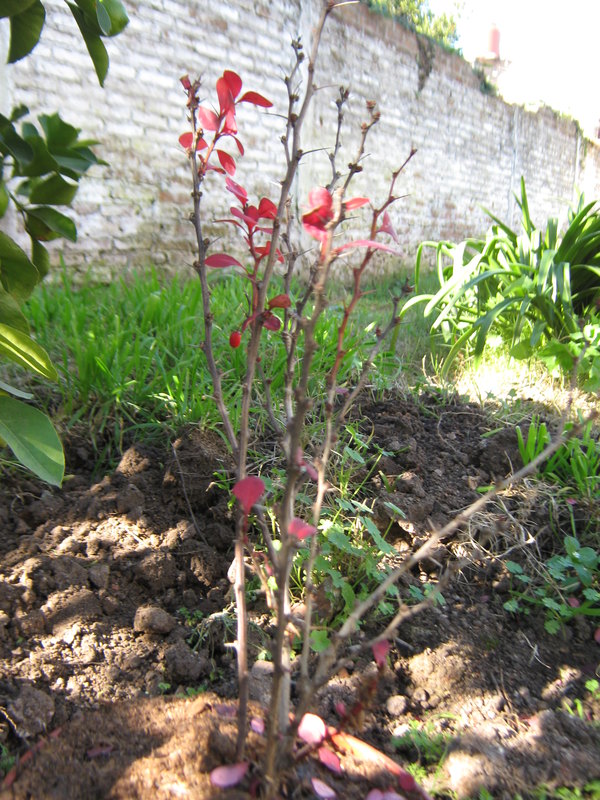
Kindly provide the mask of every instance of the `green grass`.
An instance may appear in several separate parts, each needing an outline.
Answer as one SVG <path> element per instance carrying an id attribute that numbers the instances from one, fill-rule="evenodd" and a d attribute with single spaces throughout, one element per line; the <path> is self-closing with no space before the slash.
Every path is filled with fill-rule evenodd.
<path id="1" fill-rule="evenodd" d="M 106 285 L 87 282 L 75 289 L 66 270 L 59 281 L 39 287 L 25 308 L 35 338 L 47 349 L 59 372 L 59 383 L 38 382 L 29 386 L 63 431 L 76 427 L 93 441 L 98 452 L 110 460 L 134 439 L 162 440 L 191 422 L 219 431 L 220 421 L 211 394 L 212 388 L 202 348 L 203 329 L 200 281 L 161 280 L 154 270 Z M 235 429 L 239 415 L 242 378 L 245 366 L 244 347 L 234 350 L 229 345 L 229 334 L 244 321 L 246 303 L 244 282 L 237 277 L 218 274 L 212 282 L 215 315 L 213 336 L 216 359 L 224 374 L 223 385 L 225 400 Z M 375 338 L 376 327 L 385 325 L 391 313 L 390 294 L 396 286 L 393 278 L 362 299 L 354 315 L 345 342 L 346 355 L 339 377 L 339 385 L 353 387 Z M 315 398 L 322 397 L 323 378 L 334 363 L 338 324 L 343 313 L 343 295 L 337 290 L 317 329 L 318 349 L 310 389 Z M 415 325 L 401 324 L 397 352 L 386 351 L 379 354 L 372 383 L 379 388 L 390 386 L 396 380 L 409 351 L 421 348 L 426 339 L 417 335 Z M 268 333 L 263 340 L 263 364 L 269 366 L 268 377 L 272 379 L 271 390 L 276 401 L 282 388 L 285 356 L 279 335 Z M 253 415 L 259 431 L 265 415 L 259 397 Z M 21 376 L 13 371 L 11 378 L 18 381 Z"/>

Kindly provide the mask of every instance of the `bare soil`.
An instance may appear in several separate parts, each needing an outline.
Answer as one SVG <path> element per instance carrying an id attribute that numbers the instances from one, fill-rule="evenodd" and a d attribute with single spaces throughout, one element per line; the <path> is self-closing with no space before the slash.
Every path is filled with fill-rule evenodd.
<path id="1" fill-rule="evenodd" d="M 228 574 L 233 555 L 233 524 L 227 496 L 214 478 L 230 469 L 230 460 L 219 437 L 191 428 L 165 451 L 137 443 L 125 451 L 116 469 L 103 477 L 93 477 L 94 457 L 86 442 L 68 441 L 68 481 L 57 491 L 24 476 L 5 475 L 0 493 L 0 741 L 4 754 L 17 756 L 16 768 L 6 775 L 2 794 L 8 797 L 62 800 L 77 798 L 245 798 L 253 795 L 256 769 L 235 789 L 217 790 L 209 784 L 208 771 L 233 759 L 236 686 L 232 595 Z M 558 635 L 548 636 L 538 616 L 511 618 L 503 609 L 510 583 L 500 560 L 491 556 L 462 570 L 444 595 L 445 604 L 425 611 L 402 627 L 374 699 L 352 732 L 403 764 L 421 760 L 423 785 L 440 796 L 476 797 L 483 787 L 494 797 L 529 796 L 538 785 L 580 787 L 600 777 L 600 704 L 584 690 L 585 681 L 599 674 L 600 652 L 591 623 L 582 618 Z M 390 395 L 380 401 L 365 400 L 357 415 L 375 453 L 386 451 L 366 489 L 376 501 L 376 519 L 383 531 L 389 522 L 388 501 L 405 511 L 406 520 L 395 521 L 387 537 L 402 557 L 477 496 L 476 488 L 503 476 L 519 464 L 514 429 L 497 427 L 479 407 L 437 398 Z M 476 554 L 479 542 L 499 554 L 518 543 L 525 529 L 534 536 L 540 553 L 548 552 L 552 537 L 547 500 L 534 487 L 513 493 L 442 547 L 410 577 L 415 584 L 437 578 L 450 557 Z M 341 747 L 343 777 L 325 771 L 314 756 L 297 763 L 282 783 L 281 798 L 314 798 L 311 777 L 319 777 L 337 790 L 338 798 L 365 798 L 370 788 L 390 786 L 390 773 L 378 763 L 360 767 L 349 750 Z M 350 648 L 348 666 L 315 701 L 315 710 L 331 725 L 339 724 L 335 709 L 340 699 L 350 706 L 374 671 L 372 660 Z M 391 742 L 416 726 L 442 743 L 443 766 L 431 768 L 426 747 L 396 746 Z M 269 668 L 260 663 L 253 671 L 253 717 L 264 719 Z M 269 644 L 270 621 L 257 598 L 254 609 L 255 655 Z M 263 737 L 252 731 L 248 741 L 249 760 L 259 762 Z M 575 518 L 584 521 L 589 509 L 575 508 Z"/>

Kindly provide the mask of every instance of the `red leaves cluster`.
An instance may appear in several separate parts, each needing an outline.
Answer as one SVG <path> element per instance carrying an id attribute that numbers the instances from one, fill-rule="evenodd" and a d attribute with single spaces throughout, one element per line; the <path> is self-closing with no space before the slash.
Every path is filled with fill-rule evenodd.
<path id="1" fill-rule="evenodd" d="M 319 187 L 312 190 L 309 194 L 309 210 L 303 214 L 302 219 L 303 227 L 310 236 L 320 242 L 323 249 L 327 241 L 330 230 L 330 224 L 334 217 L 334 203 L 332 194 L 325 187 Z M 372 239 L 362 239 L 353 241 L 332 249 L 332 254 L 336 256 L 346 250 L 358 247 L 383 250 L 389 252 L 395 252 L 393 248 Z M 369 198 L 363 197 L 356 197 L 343 202 L 343 213 L 366 205 L 370 202 Z M 382 232 L 389 233 L 397 243 L 398 239 L 392 225 L 386 211 L 383 218 L 383 224 L 376 233 Z"/>
<path id="2" fill-rule="evenodd" d="M 240 155 L 244 155 L 244 148 L 237 136 L 236 106 L 240 103 L 248 103 L 265 108 L 271 107 L 272 103 L 260 94 L 249 90 L 240 96 L 242 81 L 238 74 L 230 70 L 226 70 L 216 83 L 216 90 L 219 107 L 218 111 L 197 105 L 197 92 L 199 88 L 199 81 L 192 84 L 187 74 L 181 78 L 181 83 L 188 96 L 188 106 L 195 115 L 194 131 L 184 133 L 179 139 L 180 144 L 189 152 L 194 148 L 198 152 L 208 151 L 199 157 L 200 164 L 199 175 L 203 177 L 208 169 L 232 176 L 236 172 L 236 164 L 234 158 L 224 150 L 216 147 L 218 140 L 224 137 L 232 137 Z M 220 166 L 211 165 L 208 160 L 215 151 Z M 212 143 L 207 143 L 205 133 L 214 133 Z"/>

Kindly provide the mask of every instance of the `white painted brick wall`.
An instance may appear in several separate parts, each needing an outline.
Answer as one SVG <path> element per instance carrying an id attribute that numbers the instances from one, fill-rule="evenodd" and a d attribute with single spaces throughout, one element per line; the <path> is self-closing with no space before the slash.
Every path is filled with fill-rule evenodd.
<path id="1" fill-rule="evenodd" d="M 59 242 L 68 263 L 122 270 L 154 263 L 173 272 L 188 272 L 193 258 L 193 231 L 188 219 L 191 206 L 188 163 L 176 140 L 185 127 L 184 99 L 178 79 L 184 73 L 203 76 L 206 97 L 213 97 L 216 78 L 228 67 L 240 72 L 245 89 L 254 89 L 274 100 L 273 114 L 245 105 L 238 114 L 247 156 L 239 161 L 237 179 L 254 193 L 275 198 L 284 163 L 280 139 L 287 98 L 281 79 L 293 60 L 289 41 L 300 33 L 307 49 L 321 0 L 230 0 L 226 3 L 210 3 L 206 0 L 124 0 L 132 22 L 123 34 L 107 43 L 111 64 L 104 91 L 98 86 L 87 52 L 63 0 L 46 0 L 48 15 L 41 42 L 31 56 L 4 70 L 11 102 L 25 102 L 35 114 L 59 110 L 64 118 L 101 142 L 97 152 L 110 166 L 93 169 L 82 183 L 76 205 L 79 240 L 74 246 Z M 352 89 L 339 165 L 345 165 L 354 153 L 366 99 L 376 100 L 383 116 L 369 138 L 364 173 L 358 176 L 352 194 L 367 194 L 379 203 L 386 195 L 391 172 L 402 163 L 413 146 L 419 150 L 397 185 L 398 192 L 406 195 L 391 212 L 400 234 L 405 259 L 411 259 L 420 241 L 441 238 L 457 239 L 482 233 L 488 225 L 482 206 L 505 219 L 518 220 L 512 193 L 518 190 L 521 173 L 525 176 L 532 214 L 538 225 L 573 197 L 575 184 L 591 197 L 600 195 L 600 150 L 594 143 L 579 141 L 576 125 L 546 109 L 534 114 L 482 93 L 477 76 L 463 59 L 435 47 L 429 75 L 419 92 L 419 48 L 414 34 L 360 6 L 346 6 L 333 14 L 325 33 L 315 80 L 320 88 L 306 125 L 303 149 L 331 148 L 335 131 L 335 102 L 340 84 Z M 237 248 L 230 231 L 211 222 L 225 215 L 231 199 L 213 178 L 205 194 L 208 236 L 223 236 L 218 249 Z M 331 170 L 325 152 L 314 152 L 303 158 L 295 188 L 297 208 L 302 206 L 311 187 L 329 180 Z"/>

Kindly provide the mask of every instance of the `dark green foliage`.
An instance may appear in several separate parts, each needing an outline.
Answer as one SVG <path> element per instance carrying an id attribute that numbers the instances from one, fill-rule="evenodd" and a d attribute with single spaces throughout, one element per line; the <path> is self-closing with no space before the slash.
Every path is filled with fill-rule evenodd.
<path id="1" fill-rule="evenodd" d="M 6 234 L 0 232 L 0 358 L 47 379 L 56 380 L 57 373 L 47 353 L 31 336 L 28 322 L 20 307 L 48 272 L 50 260 L 44 243 L 59 238 L 76 241 L 77 233 L 74 221 L 56 207 L 70 206 L 76 194 L 79 180 L 92 165 L 101 163 L 90 148 L 96 142 L 79 139 L 80 130 L 63 121 L 57 113 L 39 116 L 40 129 L 29 121 L 22 121 L 30 111 L 22 104 L 13 109 L 10 117 L 0 116 L 0 218 L 4 216 L 12 202 L 31 241 L 30 257 Z M 48 482 L 60 485 L 64 471 L 64 457 L 59 439 L 48 417 L 23 401 L 33 399 L 29 393 L 5 381 L 0 381 L 0 448 L 6 443 L 20 462 Z M 108 67 L 108 57 L 100 37 L 117 35 L 128 24 L 128 17 L 120 0 L 77 0 L 68 3 L 89 51 L 99 82 L 103 83 Z M 45 9 L 41 0 L 0 0 L 0 17 L 9 18 L 10 29 L 9 62 L 15 62 L 29 54 L 38 43 L 45 21 Z"/>

